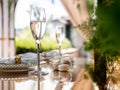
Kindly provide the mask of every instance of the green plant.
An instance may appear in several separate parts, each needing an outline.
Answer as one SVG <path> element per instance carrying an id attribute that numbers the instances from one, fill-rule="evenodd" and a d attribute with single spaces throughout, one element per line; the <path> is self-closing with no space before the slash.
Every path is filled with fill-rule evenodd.
<path id="1" fill-rule="evenodd" d="M 86 50 L 93 50 L 94 52 L 94 69 L 95 67 L 94 74 L 94 81 L 96 81 L 99 86 L 99 89 L 102 90 L 106 90 L 105 86 L 106 84 L 106 71 L 107 57 L 112 57 L 112 58 L 116 57 L 120 55 L 120 44 L 119 39 L 120 27 L 119 23 L 120 19 L 119 17 L 120 13 L 120 5 L 119 7 L 120 1 L 118 0 L 98 0 L 97 15 L 97 21 L 96 30 L 91 39 L 87 42 L 85 42 Z"/>
<path id="2" fill-rule="evenodd" d="M 90 74 L 91 78 L 94 78 L 94 64 L 91 62 L 89 62 L 85 64 L 85 67 L 89 74 Z"/>

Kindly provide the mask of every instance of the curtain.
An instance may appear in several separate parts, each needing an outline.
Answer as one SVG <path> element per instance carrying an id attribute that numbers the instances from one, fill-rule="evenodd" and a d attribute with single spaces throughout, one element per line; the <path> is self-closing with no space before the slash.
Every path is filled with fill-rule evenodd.
<path id="1" fill-rule="evenodd" d="M 15 38 L 14 23 L 14 17 L 15 7 L 17 0 L 16 1 L 14 0 L 0 0 L 0 58 L 9 58 L 15 56 L 15 41 L 14 37 Z M 0 90 L 14 90 L 14 81 L 5 80 L 7 81 L 0 80 Z"/>
<path id="2" fill-rule="evenodd" d="M 62 0 L 62 2 L 68 12 L 69 15 L 72 23 L 74 25 L 72 26 L 76 26 L 75 27 L 84 23 L 84 22 L 88 23 L 90 19 L 90 15 L 88 9 L 88 0 Z M 86 34 L 88 34 L 83 30 L 78 30 L 81 35 L 86 39 L 87 39 L 86 35 L 87 36 Z M 78 29 L 80 29 L 79 27 Z"/>
<path id="3" fill-rule="evenodd" d="M 15 54 L 15 41 L 14 36 L 15 38 L 14 25 L 14 19 L 15 5 L 15 3 L 16 5 L 15 0 L 1 0 L 0 3 L 0 57 L 5 58 L 9 58 L 14 56 Z"/>

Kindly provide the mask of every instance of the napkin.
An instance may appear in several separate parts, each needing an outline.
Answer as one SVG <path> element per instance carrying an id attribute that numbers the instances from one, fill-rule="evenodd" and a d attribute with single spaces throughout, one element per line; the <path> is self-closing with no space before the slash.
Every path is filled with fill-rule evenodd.
<path id="1" fill-rule="evenodd" d="M 0 64 L 3 64 L 7 63 L 8 59 L 0 58 Z"/>
<path id="2" fill-rule="evenodd" d="M 21 64 L 37 64 L 37 60 L 33 57 L 32 58 L 30 57 L 21 57 Z M 15 57 L 7 59 L 1 58 L 0 59 L 0 64 L 15 64 Z"/>
<path id="3" fill-rule="evenodd" d="M 0 64 L 15 64 L 15 59 L 13 58 L 9 59 L 1 58 L 0 60 Z"/>
<path id="4" fill-rule="evenodd" d="M 41 54 L 43 57 L 52 57 L 50 58 L 57 56 L 59 54 L 57 52 L 53 50 L 54 51 L 44 52 Z"/>

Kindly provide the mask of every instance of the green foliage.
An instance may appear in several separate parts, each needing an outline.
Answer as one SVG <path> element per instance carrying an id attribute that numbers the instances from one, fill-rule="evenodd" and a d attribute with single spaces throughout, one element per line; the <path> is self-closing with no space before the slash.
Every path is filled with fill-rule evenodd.
<path id="1" fill-rule="evenodd" d="M 89 0 L 88 7 L 90 11 L 89 11 L 91 15 L 93 12 L 93 10 L 94 0 Z"/>
<path id="2" fill-rule="evenodd" d="M 94 76 L 94 64 L 91 62 L 89 62 L 85 64 L 85 68 L 88 72 L 92 78 L 93 80 Z"/>
<path id="3" fill-rule="evenodd" d="M 51 50 L 58 49 L 58 43 L 57 43 L 55 38 L 52 38 L 48 36 L 45 36 L 43 39 L 43 40 L 41 44 L 41 51 L 47 51 Z M 63 42 L 62 47 L 63 49 L 72 47 L 72 46 L 69 40 L 67 39 L 66 38 Z"/>
<path id="4" fill-rule="evenodd" d="M 120 13 L 120 0 L 119 2 L 116 0 L 111 0 L 114 2 L 108 5 L 108 4 L 104 2 L 107 0 L 103 1 L 103 3 L 99 3 L 99 5 L 97 11 L 97 17 L 98 15 L 97 23 L 98 21 L 97 31 L 94 37 L 92 37 L 98 39 L 98 40 L 100 43 L 101 47 L 98 48 L 100 48 L 102 52 L 107 53 L 105 52 L 109 53 L 108 52 L 111 54 L 113 52 L 119 51 L 120 49 L 119 35 L 120 31 L 120 23 L 119 25 L 120 17 L 119 19 Z"/>
<path id="5" fill-rule="evenodd" d="M 30 52 L 36 52 L 36 48 L 34 40 L 30 31 L 29 28 L 25 28 L 22 32 L 18 32 L 20 33 L 16 36 L 16 41 L 15 39 L 16 42 L 17 54 L 21 53 Z M 49 35 L 45 35 L 43 38 L 41 45 L 40 51 L 43 52 L 44 51 L 48 51 L 53 50 L 58 48 L 58 45 L 55 38 L 51 38 Z M 68 48 L 72 47 L 71 42 L 67 39 L 66 39 L 63 41 L 62 48 Z"/>
<path id="6" fill-rule="evenodd" d="M 114 57 L 120 56 L 120 40 L 119 42 L 120 34 L 120 22 L 119 24 L 120 18 L 119 19 L 120 13 L 120 0 L 98 0 L 98 4 L 97 11 L 96 16 L 97 14 L 97 20 L 96 29 L 95 33 L 94 33 L 92 38 L 87 42 L 84 43 L 86 47 L 86 50 L 92 50 L 94 51 L 94 55 L 95 61 L 94 60 L 95 68 L 94 75 L 95 75 L 94 79 L 97 83 L 99 86 L 100 90 L 107 90 L 103 87 L 105 87 L 106 81 L 106 63 L 109 62 L 107 58 L 106 60 L 107 57 L 112 57 L 115 61 Z"/>
<path id="7" fill-rule="evenodd" d="M 86 50 L 90 50 L 90 49 L 94 50 L 96 49 L 100 51 L 101 53 L 106 54 L 114 55 L 117 54 L 117 55 L 120 54 L 120 41 L 119 43 L 120 26 L 119 22 L 120 20 L 119 15 L 120 17 L 120 1 L 116 0 L 98 0 L 97 16 L 97 27 L 96 25 L 97 30 L 96 30 L 94 35 L 93 36 L 89 41 L 90 42 L 85 42 L 86 48 Z"/>
<path id="8" fill-rule="evenodd" d="M 16 46 L 17 53 L 16 51 L 17 54 L 27 52 L 28 51 L 29 52 L 30 51 L 35 52 L 35 45 L 33 37 L 32 38 L 31 33 L 29 29 L 27 28 L 26 28 L 22 31 L 18 32 L 18 33 L 15 38 Z"/>

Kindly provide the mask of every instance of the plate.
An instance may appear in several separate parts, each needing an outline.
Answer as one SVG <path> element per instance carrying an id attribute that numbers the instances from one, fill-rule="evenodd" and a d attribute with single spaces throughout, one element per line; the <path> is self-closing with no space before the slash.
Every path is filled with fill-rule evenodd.
<path id="1" fill-rule="evenodd" d="M 6 68 L 2 68 L 1 67 L 0 72 L 6 73 L 10 72 L 8 73 L 13 73 L 11 72 L 16 73 L 21 73 L 25 72 L 32 71 L 35 69 L 33 68 L 8 68 L 4 69 Z"/>
<path id="2" fill-rule="evenodd" d="M 3 73 L 5 72 L 0 72 L 0 80 L 24 80 L 36 78 L 37 77 L 28 75 L 28 72 L 20 73 L 12 73 L 14 72 L 5 73 L 7 72 Z"/>
<path id="3" fill-rule="evenodd" d="M 13 68 L 25 68 L 32 67 L 37 65 L 37 60 L 28 58 L 21 58 L 21 64 L 15 64 L 15 60 L 5 59 L 0 59 L 0 69 L 3 68 L 8 68 L 6 69 Z"/>

